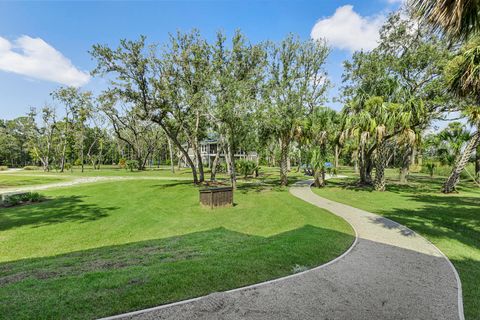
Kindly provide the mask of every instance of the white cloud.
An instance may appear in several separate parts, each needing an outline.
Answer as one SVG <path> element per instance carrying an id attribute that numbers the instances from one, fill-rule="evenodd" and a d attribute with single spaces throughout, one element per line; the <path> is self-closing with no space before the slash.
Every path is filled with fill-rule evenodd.
<path id="1" fill-rule="evenodd" d="M 89 82 L 91 76 L 86 72 L 80 71 L 60 52 L 40 38 L 34 38 L 27 36 L 22 36 L 12 42 L 0 36 L 0 70 L 11 72 L 27 76 L 33 78 L 51 81 L 70 86 L 79 87 Z"/>
<path id="2" fill-rule="evenodd" d="M 379 37 L 379 30 L 385 20 L 385 16 L 380 15 L 369 17 L 363 17 L 354 11 L 352 5 L 345 5 L 337 9 L 333 16 L 321 19 L 315 24 L 311 31 L 311 37 L 314 39 L 326 39 L 329 44 L 336 48 L 353 51 L 362 49 L 366 50 L 370 50 L 376 47 Z"/>

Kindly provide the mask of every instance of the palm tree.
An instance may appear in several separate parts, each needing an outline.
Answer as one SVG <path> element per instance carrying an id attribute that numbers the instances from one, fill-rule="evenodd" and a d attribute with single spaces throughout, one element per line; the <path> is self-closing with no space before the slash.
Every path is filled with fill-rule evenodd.
<path id="1" fill-rule="evenodd" d="M 441 30 L 453 38 L 461 39 L 465 39 L 474 34 L 480 31 L 480 1 L 464 0 L 411 0 L 410 4 L 417 13 L 433 26 L 436 30 Z"/>
<path id="2" fill-rule="evenodd" d="M 325 186 L 325 158 L 321 150 L 315 149 L 312 152 L 310 163 L 314 173 L 314 186 L 318 188 Z"/>
<path id="3" fill-rule="evenodd" d="M 443 30 L 448 35 L 453 38 L 464 40 L 469 39 L 462 49 L 460 53 L 450 62 L 446 72 L 451 90 L 461 97 L 473 97 L 478 106 L 466 108 L 464 111 L 473 126 L 479 127 L 480 122 L 477 117 L 480 101 L 480 2 L 468 0 L 412 0 L 411 4 L 418 14 L 427 20 L 434 28 Z M 444 184 L 442 191 L 447 194 L 454 191 L 457 183 L 459 182 L 460 174 L 466 166 L 473 151 L 477 148 L 480 143 L 480 134 L 477 130 L 472 136 L 463 153 L 458 157 L 450 175 Z"/>
<path id="4" fill-rule="evenodd" d="M 308 122 L 305 126 L 304 136 L 314 148 L 311 158 L 311 165 L 313 169 L 315 181 L 314 184 L 317 187 L 321 187 L 325 185 L 325 161 L 326 161 L 330 150 L 335 142 L 335 135 L 338 116 L 337 112 L 331 109 L 324 107 L 316 107 L 309 117 Z"/>
<path id="5" fill-rule="evenodd" d="M 477 130 L 471 137 L 466 147 L 461 155 L 457 158 L 456 163 L 450 175 L 444 184 L 442 191 L 447 194 L 454 191 L 457 183 L 459 182 L 460 174 L 468 163 L 471 155 L 480 143 L 480 133 L 478 129 L 480 125 L 480 35 L 470 39 L 461 50 L 460 54 L 455 57 L 448 65 L 446 71 L 446 75 L 449 87 L 457 96 L 461 97 L 472 98 L 475 105 L 464 108 L 463 113 L 468 119 L 470 124 Z"/>
<path id="6" fill-rule="evenodd" d="M 471 137 L 469 141 L 464 150 L 457 159 L 455 164 L 450 175 L 443 185 L 442 192 L 447 193 L 454 192 L 459 181 L 461 172 L 464 170 L 469 161 L 472 154 L 480 144 L 480 131 L 477 130 Z M 463 112 L 466 117 L 471 125 L 476 127 L 480 127 L 480 108 L 477 106 L 471 106 L 466 108 Z"/>
<path id="7" fill-rule="evenodd" d="M 452 166 L 455 164 L 455 161 L 461 153 L 464 146 L 470 139 L 471 135 L 470 131 L 465 128 L 465 124 L 458 122 L 451 122 L 447 127 L 438 134 L 437 139 L 437 143 L 439 147 L 437 152 L 441 157 L 440 161 L 445 164 L 445 163 Z"/>
<path id="8" fill-rule="evenodd" d="M 410 128 L 406 127 L 397 137 L 397 143 L 398 149 L 401 153 L 401 162 L 399 178 L 401 183 L 407 183 L 407 176 L 409 172 L 410 165 L 412 165 L 413 159 L 413 154 L 415 150 L 419 145 L 421 140 L 419 138 L 420 135 Z"/>
<path id="9" fill-rule="evenodd" d="M 373 113 L 367 107 L 365 103 L 358 103 L 353 100 L 350 104 L 346 105 L 342 111 L 345 123 L 344 128 L 345 128 L 344 135 L 354 139 L 357 148 L 355 148 L 358 152 L 358 156 L 357 156 L 360 169 L 360 185 L 369 185 L 372 183 L 371 174 L 368 169 L 370 160 L 367 156 L 367 152 L 369 144 L 370 138 L 375 132 L 377 124 Z"/>

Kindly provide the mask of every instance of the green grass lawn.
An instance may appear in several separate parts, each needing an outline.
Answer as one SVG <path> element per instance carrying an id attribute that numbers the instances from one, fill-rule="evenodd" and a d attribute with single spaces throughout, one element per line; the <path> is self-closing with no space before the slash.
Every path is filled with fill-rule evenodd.
<path id="1" fill-rule="evenodd" d="M 461 277 L 463 289 L 465 315 L 467 319 L 480 319 L 480 188 L 471 183 L 460 184 L 459 193 L 446 195 L 439 192 L 443 178 L 430 178 L 421 174 L 412 175 L 410 181 L 407 185 L 399 184 L 395 177 L 397 172 L 389 171 L 389 184 L 386 192 L 375 192 L 370 189 L 356 187 L 353 180 L 343 180 L 330 181 L 327 187 L 322 189 L 313 189 L 316 193 L 326 198 L 382 215 L 398 222 L 416 231 L 426 237 L 446 254 L 455 266 Z"/>
<path id="2" fill-rule="evenodd" d="M 104 165 L 99 169 L 94 169 L 90 166 L 85 166 L 83 173 L 80 167 L 74 167 L 73 170 L 66 170 L 62 173 L 59 171 L 52 170 L 48 172 L 41 170 L 25 170 L 15 171 L 14 175 L 29 175 L 52 176 L 79 177 L 104 176 L 152 176 L 175 177 L 191 177 L 191 170 L 186 168 L 179 169 L 175 166 L 175 173 L 172 173 L 169 166 L 150 167 L 143 171 L 136 170 L 132 171 L 125 169 L 121 169 L 115 166 L 108 165 Z"/>
<path id="3" fill-rule="evenodd" d="M 243 184 L 235 194 L 235 207 L 212 210 L 198 206 L 198 189 L 184 181 L 133 180 L 118 182 L 108 182 L 44 191 L 51 200 L 40 204 L 0 210 L 0 318 L 22 319 L 82 318 L 88 319 L 130 311 L 247 285 L 290 274 L 297 270 L 320 265 L 342 254 L 353 243 L 353 232 L 349 225 L 338 217 L 295 198 L 286 190 Z"/>
<path id="4" fill-rule="evenodd" d="M 23 175 L 15 174 L 5 174 L 3 172 L 0 176 L 0 192 L 3 189 L 18 187 L 51 183 L 63 181 L 68 179 L 68 177 L 49 176 L 33 175 L 21 174 Z"/>

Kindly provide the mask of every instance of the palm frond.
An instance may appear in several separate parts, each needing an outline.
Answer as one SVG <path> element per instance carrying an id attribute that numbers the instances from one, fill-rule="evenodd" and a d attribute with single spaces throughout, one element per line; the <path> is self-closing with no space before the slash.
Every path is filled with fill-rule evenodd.
<path id="1" fill-rule="evenodd" d="M 458 39 L 465 39 L 476 33 L 480 30 L 480 1 L 474 0 L 411 0 L 410 4 L 418 14 L 421 17 L 434 27 L 436 30 L 440 30 L 452 37 Z"/>

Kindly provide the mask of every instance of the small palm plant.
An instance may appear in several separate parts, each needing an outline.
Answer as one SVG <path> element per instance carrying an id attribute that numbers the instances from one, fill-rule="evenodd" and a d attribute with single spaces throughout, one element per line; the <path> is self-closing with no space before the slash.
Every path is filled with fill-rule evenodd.
<path id="1" fill-rule="evenodd" d="M 433 178 L 435 169 L 436 168 L 436 164 L 432 162 L 428 163 L 427 162 L 426 167 L 427 169 L 431 178 Z"/>

